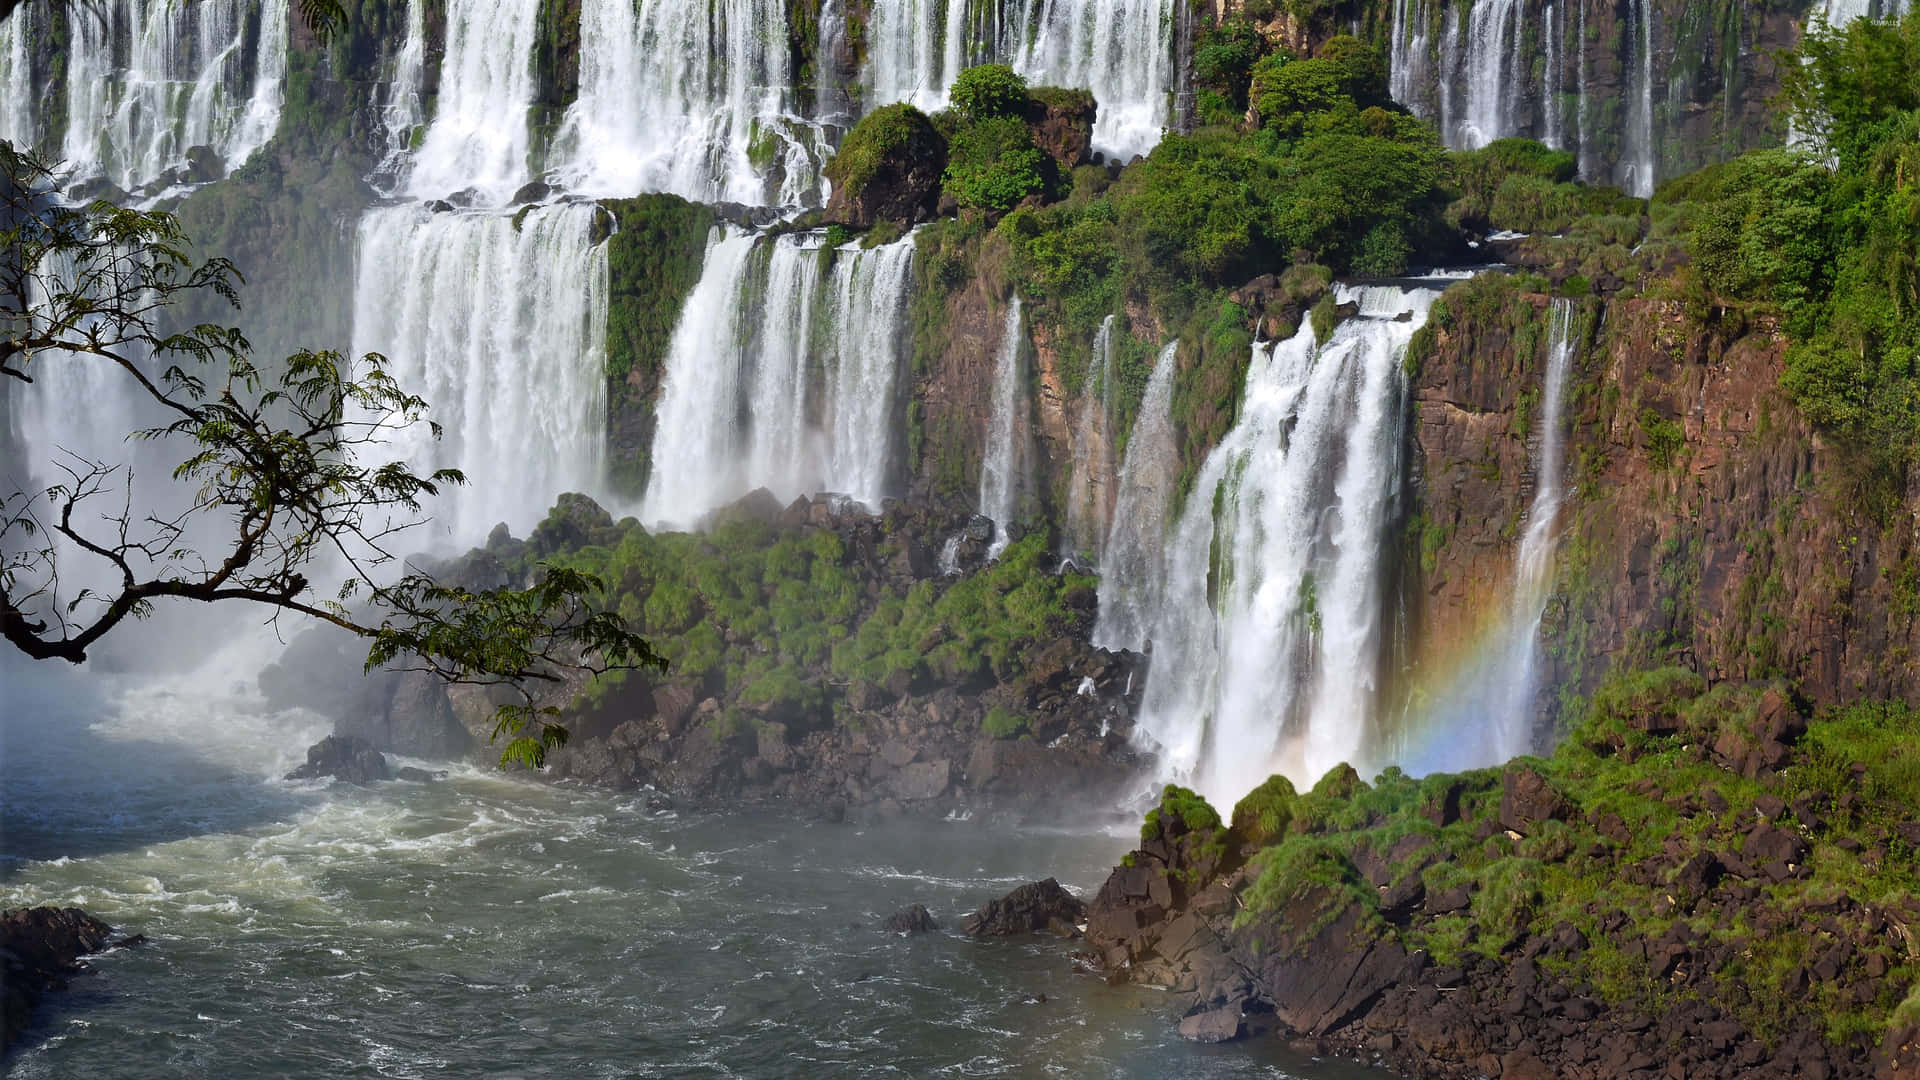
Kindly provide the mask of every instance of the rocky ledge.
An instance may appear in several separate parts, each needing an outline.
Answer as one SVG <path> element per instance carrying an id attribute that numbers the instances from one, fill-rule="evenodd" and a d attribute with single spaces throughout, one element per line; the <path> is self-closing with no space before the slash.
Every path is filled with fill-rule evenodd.
<path id="1" fill-rule="evenodd" d="M 1145 657 L 1092 646 L 1096 582 L 1048 550 L 1044 536 L 1024 536 L 990 562 L 987 520 L 890 502 L 876 515 L 842 496 L 822 495 L 782 505 L 763 489 L 717 512 L 699 533 L 650 533 L 632 519 L 618 521 L 585 496 L 567 495 L 524 541 L 499 528 L 489 542 L 445 568 L 443 576 L 475 588 L 525 582 L 543 562 L 564 561 L 610 583 L 610 601 L 672 661 L 665 676 L 624 675 L 563 685 L 544 703 L 561 707 L 573 737 L 549 758 L 551 776 L 628 790 L 649 787 L 689 806 L 774 802 L 822 816 L 996 814 L 1028 816 L 1115 802 L 1115 794 L 1145 771 L 1128 739 L 1144 685 Z M 270 696 L 331 714 L 339 737 L 363 739 L 370 749 L 430 758 L 489 757 L 494 699 L 470 687 L 448 689 L 418 672 L 361 679 L 353 641 L 315 635 L 296 641 L 296 652 L 261 677 Z M 344 743 L 326 748 L 317 774 L 331 775 Z M 342 761 L 351 775 L 380 776 Z"/>
<path id="2" fill-rule="evenodd" d="M 1685 673 L 1666 673 L 1596 697 L 1591 716 L 1550 759 L 1416 781 L 1391 770 L 1369 786 L 1344 765 L 1303 794 L 1278 777 L 1241 801 L 1228 824 L 1193 793 L 1170 787 L 1142 830 L 1141 843 L 1107 879 L 1088 912 L 1086 960 L 1111 980 L 1163 987 L 1184 1005 L 1183 1036 L 1222 1042 L 1271 1025 L 1309 1051 L 1380 1063 L 1415 1078 L 1829 1078 L 1920 1079 L 1920 894 L 1915 893 L 1920 826 L 1909 791 L 1912 714 L 1802 718 L 1778 687 L 1705 686 Z"/>
<path id="3" fill-rule="evenodd" d="M 45 993 L 64 989 L 69 977 L 89 970 L 83 957 L 111 948 L 138 944 L 145 939 L 137 937 L 112 941 L 112 927 L 77 908 L 36 907 L 0 912 L 0 1025 L 0 1053 L 11 1046 L 26 1032 L 34 1011 Z"/>

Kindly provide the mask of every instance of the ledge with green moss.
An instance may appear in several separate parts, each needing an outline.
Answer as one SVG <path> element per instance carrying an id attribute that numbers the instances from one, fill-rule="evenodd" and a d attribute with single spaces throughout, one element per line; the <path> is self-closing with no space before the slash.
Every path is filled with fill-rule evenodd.
<path id="1" fill-rule="evenodd" d="M 1383 1062 L 1412 1077 L 1510 1077 L 1735 1076 L 1914 1077 L 1920 1052 L 1920 709 L 1868 702 L 1806 718 L 1780 685 L 1707 683 L 1682 668 L 1615 676 L 1594 697 L 1580 723 L 1552 756 L 1474 772 L 1411 778 L 1392 768 L 1369 785 L 1344 765 L 1303 794 L 1278 776 L 1242 800 L 1227 825 L 1193 793 L 1172 787 L 1091 907 L 1087 936 L 1110 979 L 1162 986 L 1182 996 L 1188 1037 L 1219 1040 L 1271 1026 L 1313 1042 L 1317 1050 Z"/>

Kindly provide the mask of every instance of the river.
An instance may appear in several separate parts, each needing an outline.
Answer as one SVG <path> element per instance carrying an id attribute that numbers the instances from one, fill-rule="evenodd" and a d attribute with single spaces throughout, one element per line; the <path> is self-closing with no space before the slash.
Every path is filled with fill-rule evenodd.
<path id="1" fill-rule="evenodd" d="M 650 811 L 643 796 L 535 782 L 462 766 L 436 784 L 388 783 L 365 788 L 277 780 L 328 726 L 312 713 L 267 713 L 244 685 L 206 678 L 140 680 L 8 666 L 0 805 L 0 906 L 78 904 L 149 944 L 97 958 L 97 971 L 45 1000 L 34 1032 L 7 1062 L 10 1077 L 58 1077 L 795 1076 L 1356 1077 L 1361 1069 L 1301 1060 L 1269 1042 L 1210 1048 L 1179 1041 L 1170 997 L 1074 972 L 1070 944 L 1047 937 L 976 942 L 957 933 L 965 912 L 1029 879 L 1051 875 L 1089 896 L 1128 844 L 1118 831 L 996 826 L 974 821 L 832 824 L 779 815 Z M 940 933 L 906 940 L 877 929 L 887 913 L 923 902 L 943 924 Z"/>

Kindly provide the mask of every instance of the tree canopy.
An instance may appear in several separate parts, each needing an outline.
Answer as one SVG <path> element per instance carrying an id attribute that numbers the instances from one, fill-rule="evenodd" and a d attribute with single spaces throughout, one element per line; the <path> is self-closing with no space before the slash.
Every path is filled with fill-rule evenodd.
<path id="1" fill-rule="evenodd" d="M 601 585 L 591 574 L 541 566 L 527 586 L 469 590 L 398 561 L 395 543 L 425 522 L 423 501 L 467 481 L 456 469 L 420 473 L 387 455 L 393 434 L 423 425 L 438 438 L 425 401 L 396 384 L 382 356 L 303 351 L 272 365 L 258 361 L 241 330 L 212 323 L 187 325 L 184 313 L 210 299 L 237 308 L 240 275 L 224 258 L 195 261 L 178 223 L 167 213 L 64 203 L 48 167 L 0 140 L 6 182 L 0 210 L 0 377 L 24 388 L 62 365 L 95 364 L 123 379 L 160 422 L 130 434 L 132 441 L 179 453 L 166 498 L 134 485 L 130 462 L 92 459 L 69 448 L 11 473 L 0 490 L 0 636 L 28 657 L 79 662 L 107 635 L 166 600 L 243 601 L 324 621 L 368 640 L 367 666 L 425 670 L 451 682 L 513 686 L 521 700 L 498 713 L 494 737 L 508 738 L 501 757 L 536 767 L 566 735 L 554 707 L 537 705 L 536 687 L 560 682 L 566 670 L 664 669 L 665 661 L 618 617 L 591 602 Z M 318 588 L 315 574 L 340 575 L 338 589 Z"/>

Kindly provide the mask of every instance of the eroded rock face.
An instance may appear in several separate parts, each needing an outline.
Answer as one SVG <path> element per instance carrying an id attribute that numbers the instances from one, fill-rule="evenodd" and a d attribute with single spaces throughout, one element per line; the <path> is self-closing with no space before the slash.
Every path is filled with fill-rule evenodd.
<path id="1" fill-rule="evenodd" d="M 108 948 L 112 927 L 77 908 L 38 907 L 20 909 L 0 914 L 0 1052 L 14 1043 L 26 1030 L 35 1007 L 46 992 L 64 988 L 69 977 L 87 970 L 81 957 Z"/>
<path id="2" fill-rule="evenodd" d="M 882 928 L 888 932 L 908 936 L 934 932 L 939 929 L 939 924 L 924 905 L 916 904 L 886 918 Z"/>

